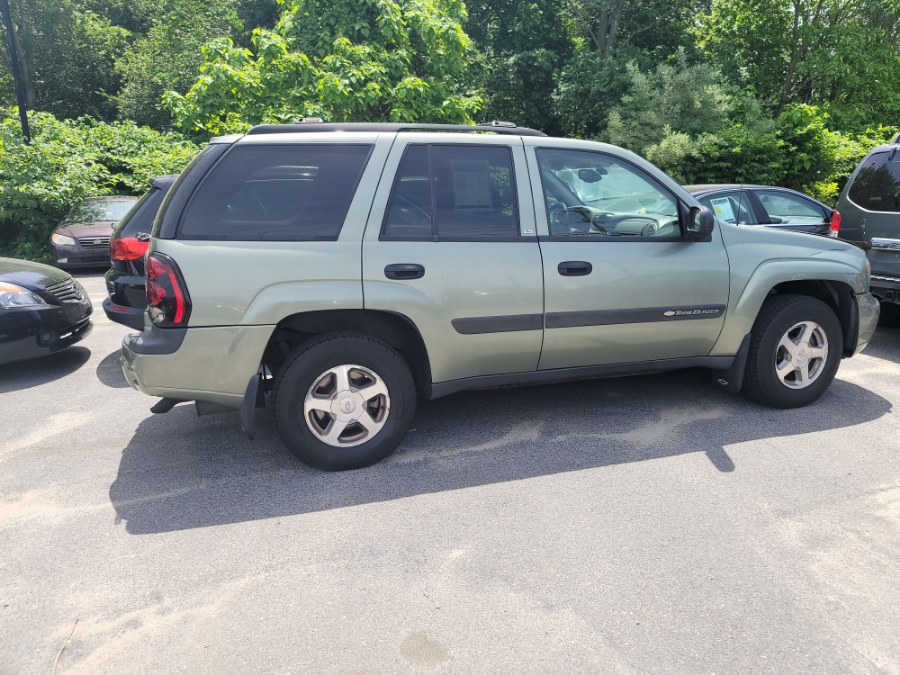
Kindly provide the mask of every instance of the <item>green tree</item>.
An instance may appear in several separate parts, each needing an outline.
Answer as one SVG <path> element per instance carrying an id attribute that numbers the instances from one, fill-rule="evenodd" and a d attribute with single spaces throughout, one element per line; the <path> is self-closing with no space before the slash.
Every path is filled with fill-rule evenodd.
<path id="1" fill-rule="evenodd" d="M 466 27 L 480 55 L 484 96 L 483 118 L 513 121 L 521 125 L 539 128 L 548 133 L 558 133 L 562 130 L 553 106 L 553 94 L 560 71 L 572 52 L 572 44 L 565 26 L 559 0 L 502 0 L 495 2 L 480 0 L 468 5 L 469 16 Z"/>
<path id="2" fill-rule="evenodd" d="M 846 108 L 860 105 L 864 116 L 886 118 L 900 109 L 900 94 L 896 85 L 900 78 L 900 4 L 895 0 L 720 0 L 713 0 L 710 11 L 701 16 L 697 29 L 698 41 L 704 52 L 722 66 L 728 76 L 749 85 L 779 113 L 790 103 L 815 103 L 834 102 Z"/>
<path id="3" fill-rule="evenodd" d="M 196 80 L 198 70 L 203 61 L 201 46 L 220 37 L 239 33 L 242 25 L 237 13 L 239 0 L 171 0 L 153 15 L 153 23 L 147 34 L 136 39 L 117 62 L 117 68 L 124 82 L 117 99 L 121 115 L 138 123 L 160 128 L 171 127 L 171 112 L 163 105 L 162 98 L 165 91 L 172 90 L 184 94 Z"/>
<path id="4" fill-rule="evenodd" d="M 553 96 L 553 106 L 563 133 L 574 137 L 595 138 L 599 137 L 607 125 L 610 113 L 620 102 L 629 89 L 630 83 L 626 64 L 646 59 L 640 50 L 620 46 L 616 56 L 603 56 L 598 50 L 590 48 L 582 39 L 578 45 L 573 56 L 563 68 Z"/>
<path id="5" fill-rule="evenodd" d="M 128 39 L 128 30 L 112 24 L 107 18 L 71 0 L 22 0 L 12 4 L 13 17 L 19 42 L 21 59 L 29 80 L 27 88 L 30 106 L 66 117 L 88 114 L 109 119 L 115 115 L 114 95 L 120 86 L 114 63 L 124 50 Z M 8 54 L 3 49 L 5 72 L 9 72 Z M 10 91 L 8 83 L 5 88 L 7 97 Z"/>
<path id="6" fill-rule="evenodd" d="M 184 96 L 170 91 L 166 98 L 180 126 L 187 131 L 212 134 L 242 130 L 255 123 L 291 121 L 299 117 L 318 116 L 332 121 L 409 120 L 444 122 L 470 122 L 481 101 L 467 90 L 468 71 L 471 63 L 470 42 L 462 27 L 466 11 L 459 0 L 404 0 L 398 4 L 390 0 L 320 2 L 316 0 L 287 0 L 277 29 L 254 31 L 254 52 L 235 46 L 230 39 L 220 39 L 206 46 L 198 80 Z"/>
<path id="7" fill-rule="evenodd" d="M 689 64 L 684 53 L 680 51 L 674 63 L 663 63 L 644 73 L 634 62 L 628 64 L 629 90 L 610 114 L 604 138 L 610 142 L 643 153 L 650 146 L 661 141 L 667 128 L 690 136 L 713 132 L 727 126 L 733 118 L 761 114 L 752 99 L 727 83 L 717 69 L 708 63 Z"/>
<path id="8" fill-rule="evenodd" d="M 689 39 L 690 29 L 695 20 L 695 15 L 705 8 L 705 0 L 564 0 L 567 13 L 571 18 L 572 29 L 576 35 L 589 41 L 590 48 L 598 52 L 601 57 L 613 57 L 624 45 L 642 50 L 656 59 L 666 58 L 680 49 L 693 51 L 694 40 Z"/>

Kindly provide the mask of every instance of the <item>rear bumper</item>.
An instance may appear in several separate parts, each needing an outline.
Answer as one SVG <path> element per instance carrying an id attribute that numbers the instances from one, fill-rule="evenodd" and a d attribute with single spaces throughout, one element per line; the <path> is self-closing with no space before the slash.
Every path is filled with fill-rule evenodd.
<path id="1" fill-rule="evenodd" d="M 876 296 L 881 302 L 887 302 L 900 304 L 900 278 L 873 273 L 870 278 L 870 287 L 872 294 Z"/>
<path id="2" fill-rule="evenodd" d="M 856 296 L 858 310 L 859 324 L 858 335 L 856 347 L 853 353 L 858 354 L 867 346 L 873 335 L 879 320 L 880 310 L 880 304 L 877 298 L 871 293 L 863 293 Z"/>
<path id="3" fill-rule="evenodd" d="M 163 329 L 152 327 L 140 333 L 124 336 L 121 362 L 126 379 L 133 388 L 145 394 L 181 400 L 209 401 L 236 408 L 240 407 L 249 379 L 258 371 L 264 352 L 274 326 L 233 326 L 178 329 Z"/>
<path id="4" fill-rule="evenodd" d="M 108 296 L 101 304 L 106 315 L 110 320 L 138 331 L 144 330 L 144 308 L 127 307 L 115 304 Z"/>

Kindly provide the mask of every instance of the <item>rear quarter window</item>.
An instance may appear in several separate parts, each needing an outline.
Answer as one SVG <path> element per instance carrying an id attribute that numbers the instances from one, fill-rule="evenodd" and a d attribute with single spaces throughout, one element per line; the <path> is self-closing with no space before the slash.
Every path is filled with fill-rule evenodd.
<path id="1" fill-rule="evenodd" d="M 317 144 L 319 145 L 237 145 L 228 152 L 203 181 L 192 198 L 181 220 L 178 237 L 186 239 L 259 240 L 300 241 L 337 239 L 371 150 L 372 145 Z"/>
<path id="2" fill-rule="evenodd" d="M 850 187 L 848 194 L 850 200 L 866 210 L 886 212 L 900 212 L 900 156 L 895 152 L 884 152 L 875 154 L 863 160 L 863 164 Z"/>
<path id="3" fill-rule="evenodd" d="M 163 191 L 152 186 L 132 208 L 115 229 L 116 236 L 131 236 L 141 232 L 150 234 L 156 213 L 163 198 Z"/>

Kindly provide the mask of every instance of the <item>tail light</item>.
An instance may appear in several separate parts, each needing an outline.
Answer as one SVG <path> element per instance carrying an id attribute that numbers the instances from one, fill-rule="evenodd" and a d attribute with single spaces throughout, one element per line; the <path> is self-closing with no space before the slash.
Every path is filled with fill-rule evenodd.
<path id="1" fill-rule="evenodd" d="M 146 254 L 149 245 L 149 241 L 143 241 L 133 237 L 125 237 L 123 238 L 114 238 L 110 243 L 110 255 L 113 260 L 128 261 L 136 260 L 141 258 Z"/>
<path id="2" fill-rule="evenodd" d="M 828 236 L 835 238 L 839 236 L 840 229 L 841 223 L 841 214 L 837 210 L 833 210 L 830 220 L 830 228 Z"/>
<path id="3" fill-rule="evenodd" d="M 186 325 L 190 314 L 191 304 L 183 278 L 175 262 L 166 255 L 154 252 L 146 258 L 146 281 L 145 285 L 149 318 L 154 325 L 162 327 L 180 327 Z"/>

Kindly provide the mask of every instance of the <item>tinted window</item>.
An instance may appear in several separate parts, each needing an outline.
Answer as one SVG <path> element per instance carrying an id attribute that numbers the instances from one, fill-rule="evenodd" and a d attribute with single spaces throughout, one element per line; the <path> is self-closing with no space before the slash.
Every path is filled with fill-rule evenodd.
<path id="1" fill-rule="evenodd" d="M 863 165 L 849 189 L 849 198 L 863 208 L 872 211 L 900 212 L 900 157 L 896 156 L 896 152 L 875 154 L 864 160 Z M 891 156 L 896 161 L 891 161 Z"/>
<path id="2" fill-rule="evenodd" d="M 769 223 L 780 224 L 813 224 L 825 222 L 826 213 L 822 207 L 800 196 L 780 191 L 767 191 L 759 190 L 757 194 L 769 218 Z"/>
<path id="3" fill-rule="evenodd" d="M 233 148 L 213 169 L 197 190 L 184 214 L 178 237 L 189 238 L 245 240 L 333 240 L 338 237 L 371 148 L 367 145 L 240 145 Z"/>
<path id="4" fill-rule="evenodd" d="M 415 145 L 408 147 L 401 162 L 393 187 L 383 230 L 383 234 L 391 238 L 404 239 L 432 239 L 434 234 L 432 223 L 432 205 L 427 146 Z"/>
<path id="5" fill-rule="evenodd" d="M 728 223 L 741 225 L 750 224 L 758 224 L 757 220 L 750 205 L 748 195 L 739 189 L 734 191 L 722 192 L 702 197 L 698 201 L 712 210 L 716 217 Z"/>
<path id="6" fill-rule="evenodd" d="M 678 204 L 674 196 L 639 169 L 610 155 L 585 151 L 541 149 L 537 153 L 551 236 L 634 237 L 681 237 L 678 214 Z"/>
<path id="7" fill-rule="evenodd" d="M 164 191 L 154 187 L 147 191 L 120 222 L 115 231 L 118 236 L 134 235 L 140 232 L 150 233 L 155 216 L 164 195 Z"/>
<path id="8" fill-rule="evenodd" d="M 449 240 L 498 239 L 518 236 L 518 219 L 511 153 L 507 147 L 473 146 L 410 145 L 404 155 L 394 183 L 382 233 L 386 238 L 403 239 L 422 239 L 433 238 Z"/>

